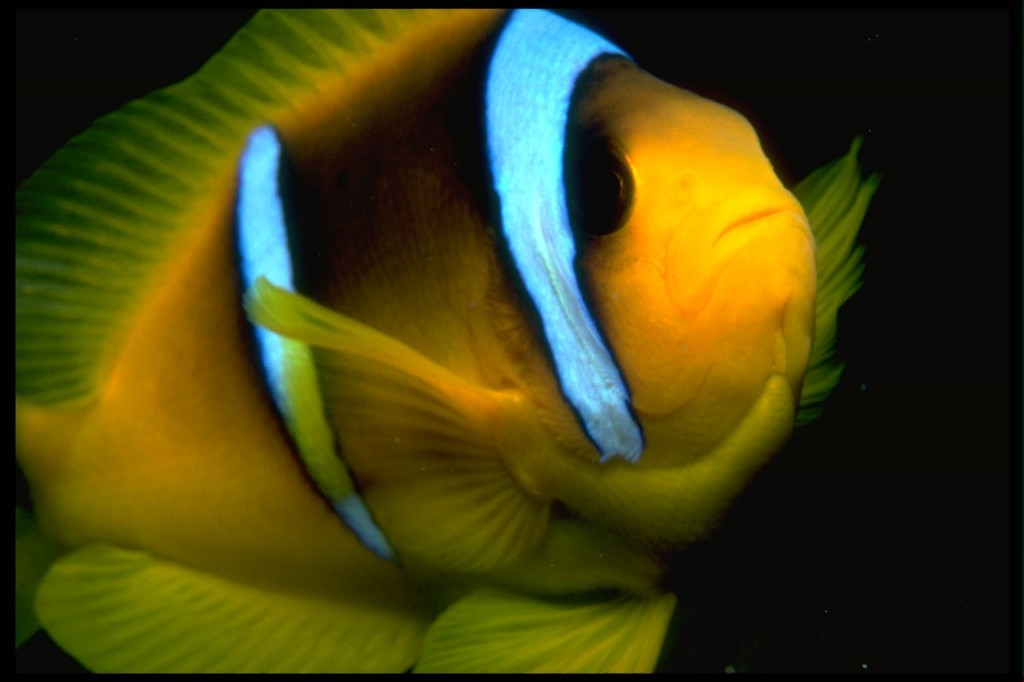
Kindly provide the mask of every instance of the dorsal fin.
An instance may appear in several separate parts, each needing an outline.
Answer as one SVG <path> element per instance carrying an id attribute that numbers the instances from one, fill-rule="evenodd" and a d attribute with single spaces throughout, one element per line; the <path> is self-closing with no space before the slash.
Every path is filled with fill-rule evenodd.
<path id="1" fill-rule="evenodd" d="M 131 317 L 152 290 L 169 276 L 170 255 L 198 231 L 224 220 L 231 196 L 236 162 L 248 133 L 259 124 L 297 117 L 309 107 L 322 106 L 348 95 L 353 74 L 395 67 L 396 54 L 408 59 L 416 45 L 468 31 L 485 32 L 493 20 L 492 13 L 398 10 L 339 10 L 331 11 L 268 11 L 257 14 L 224 48 L 188 80 L 146 96 L 101 119 L 61 150 L 21 186 L 16 195 L 16 308 L 15 312 L 16 394 L 40 404 L 89 401 L 102 383 Z"/>

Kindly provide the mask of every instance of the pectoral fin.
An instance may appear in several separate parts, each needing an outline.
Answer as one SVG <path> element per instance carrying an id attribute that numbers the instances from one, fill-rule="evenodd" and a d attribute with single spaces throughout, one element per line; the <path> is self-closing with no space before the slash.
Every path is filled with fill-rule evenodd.
<path id="1" fill-rule="evenodd" d="M 359 481 L 366 504 L 403 561 L 423 562 L 447 570 L 476 572 L 511 561 L 542 543 L 548 520 L 548 501 L 527 494 L 510 474 L 502 444 L 520 437 L 502 430 L 505 423 L 521 423 L 524 408 L 516 396 L 475 386 L 400 342 L 358 322 L 327 309 L 302 296 L 258 279 L 245 304 L 253 321 L 293 341 L 313 346 L 326 409 L 341 445 L 340 452 Z"/>
<path id="2" fill-rule="evenodd" d="M 675 603 L 675 595 L 667 594 L 646 599 L 623 597 L 594 602 L 544 601 L 524 596 L 493 591 L 477 591 L 456 603 L 443 613 L 428 631 L 416 672 L 574 672 L 578 673 L 651 672 L 656 663 Z"/>
<path id="3" fill-rule="evenodd" d="M 148 554 L 92 544 L 58 560 L 43 580 L 35 604 L 41 623 L 63 648 L 94 671 L 157 672 L 399 672 L 409 669 L 419 649 L 425 624 L 414 614 L 327 599 L 317 595 L 231 581 L 223 577 L 160 560 Z"/>
<path id="4" fill-rule="evenodd" d="M 282 350 L 279 359 L 281 365 L 283 416 L 298 453 L 308 473 L 350 530 L 354 532 L 363 544 L 383 558 L 395 560 L 394 550 L 381 531 L 355 488 L 345 463 L 336 451 L 335 437 L 326 418 L 311 349 L 301 341 L 285 338 L 276 338 Z"/>
<path id="5" fill-rule="evenodd" d="M 804 380 L 797 418 L 798 426 L 810 422 L 823 411 L 822 405 L 839 380 L 843 367 L 834 357 L 838 309 L 859 289 L 863 270 L 863 247 L 856 245 L 856 238 L 872 197 L 880 182 L 878 174 L 863 179 L 857 157 L 862 139 L 856 138 L 845 156 L 815 171 L 794 188 L 793 193 L 803 205 L 816 240 L 817 293 L 815 317 L 815 336 L 807 372 Z"/>

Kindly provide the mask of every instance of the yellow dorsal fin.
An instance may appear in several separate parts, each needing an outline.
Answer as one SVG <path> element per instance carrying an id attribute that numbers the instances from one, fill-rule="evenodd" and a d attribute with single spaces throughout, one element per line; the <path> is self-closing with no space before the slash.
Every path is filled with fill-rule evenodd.
<path id="1" fill-rule="evenodd" d="M 527 408 L 516 396 L 477 387 L 400 342 L 350 318 L 337 314 L 302 296 L 277 288 L 261 277 L 246 300 L 246 307 L 253 321 L 281 335 L 314 347 L 327 412 L 340 442 L 340 453 L 358 480 L 369 509 L 403 562 L 425 563 L 435 568 L 463 572 L 483 571 L 511 561 L 540 544 L 547 529 L 548 501 L 530 495 L 519 486 L 509 471 L 501 443 L 508 442 L 501 425 L 517 421 L 506 414 L 513 410 L 519 418 Z"/>
<path id="2" fill-rule="evenodd" d="M 418 66 L 486 35 L 498 16 L 495 12 L 373 9 L 365 10 L 265 10 L 257 15 L 194 75 L 182 82 L 154 92 L 104 117 L 64 147 L 25 182 L 16 193 L 15 258 L 15 394 L 41 405 L 83 403 L 95 399 L 134 316 L 160 284 L 181 275 L 173 270 L 174 256 L 202 231 L 222 229 L 231 202 L 237 158 L 250 131 L 267 122 L 300 126 L 326 111 L 333 115 L 366 92 L 355 90 L 371 82 L 375 90 L 414 61 Z"/>
<path id="3" fill-rule="evenodd" d="M 64 649 L 94 671 L 167 672 L 340 672 L 402 672 L 411 666 L 421 645 L 425 623 L 413 613 L 356 606 L 317 595 L 283 591 L 237 582 L 158 559 L 149 554 L 92 544 L 59 559 L 44 578 L 37 594 L 36 609 L 43 626 Z"/>
<path id="4" fill-rule="evenodd" d="M 597 601 L 547 601 L 498 591 L 478 591 L 457 602 L 442 614 L 428 631 L 416 672 L 573 672 L 581 673 L 651 672 L 656 664 L 675 603 L 675 595 L 668 594 L 644 599 L 625 596 Z"/>

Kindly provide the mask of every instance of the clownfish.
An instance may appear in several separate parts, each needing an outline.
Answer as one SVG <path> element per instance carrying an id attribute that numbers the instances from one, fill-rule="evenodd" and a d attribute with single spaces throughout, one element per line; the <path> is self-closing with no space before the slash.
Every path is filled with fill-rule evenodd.
<path id="1" fill-rule="evenodd" d="M 821 406 L 842 371 L 833 354 L 837 310 L 858 288 L 863 260 L 855 238 L 879 179 L 860 174 L 857 147 L 789 190 L 778 179 L 749 121 L 731 109 L 655 79 L 604 37 L 551 11 L 262 11 L 194 76 L 100 119 L 26 181 L 16 195 L 16 453 L 31 492 L 32 513 L 16 508 L 17 641 L 39 626 L 82 664 L 95 671 L 652 671 L 677 598 L 665 588 L 670 557 L 708 535 L 752 477 Z"/>

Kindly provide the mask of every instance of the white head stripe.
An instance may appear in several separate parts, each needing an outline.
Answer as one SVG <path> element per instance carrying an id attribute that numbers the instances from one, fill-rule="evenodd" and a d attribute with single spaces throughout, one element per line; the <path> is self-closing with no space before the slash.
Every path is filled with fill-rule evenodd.
<path id="1" fill-rule="evenodd" d="M 575 250 L 565 201 L 563 163 L 567 117 L 575 82 L 582 71 L 601 54 L 624 54 L 620 49 L 585 28 L 542 10 L 514 11 L 499 39 L 489 69 L 486 86 L 486 119 L 488 151 L 500 208 L 503 230 L 512 258 L 537 309 L 552 354 L 562 391 L 580 418 L 582 426 L 600 451 L 602 462 L 616 455 L 635 462 L 643 451 L 643 436 L 629 409 L 629 397 L 625 384 L 583 300 L 574 271 Z"/>

